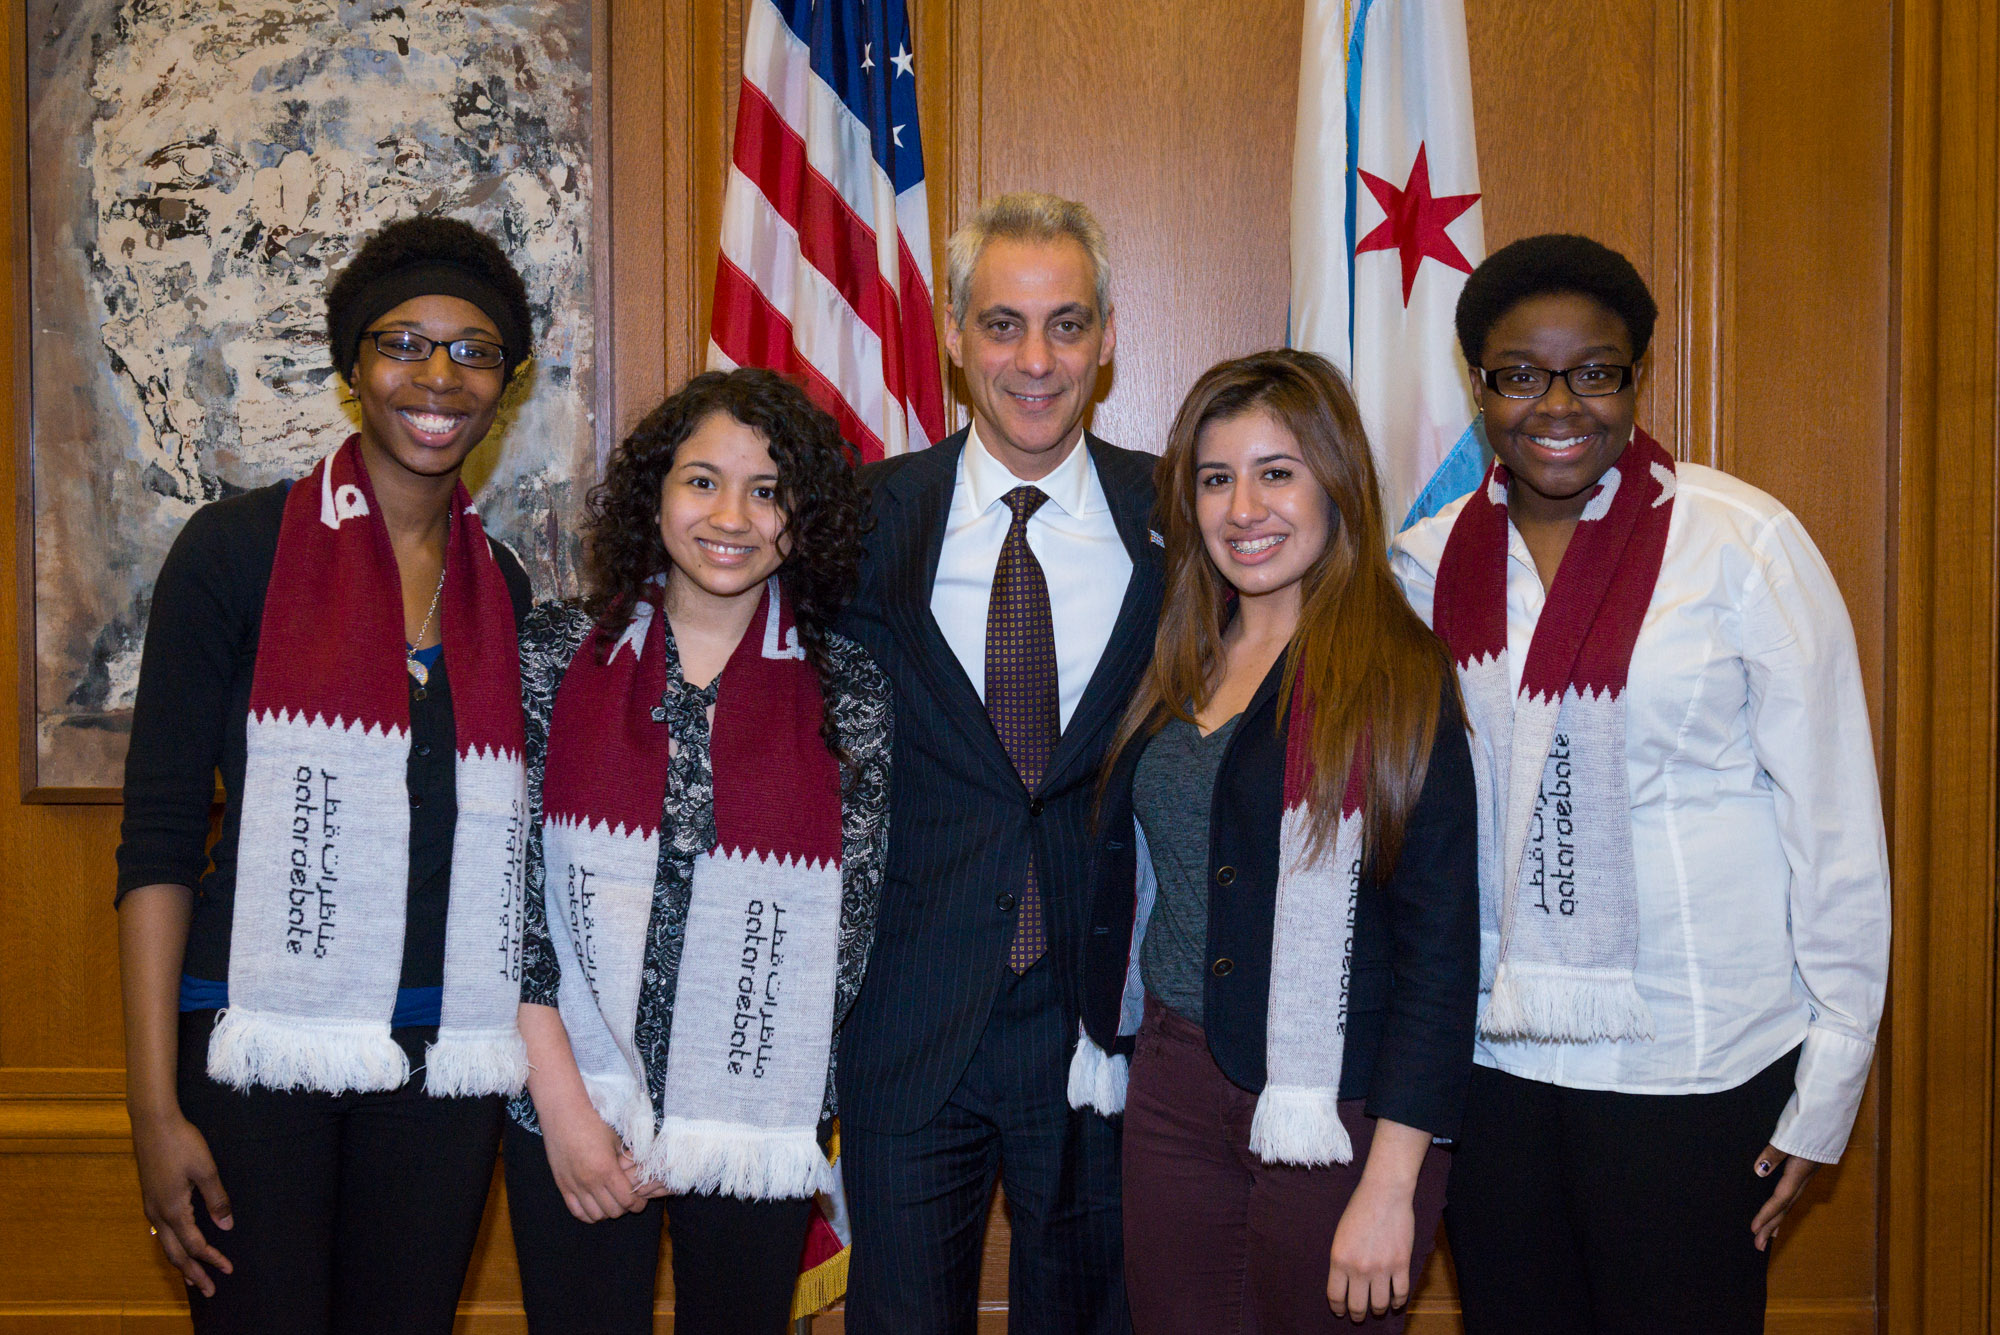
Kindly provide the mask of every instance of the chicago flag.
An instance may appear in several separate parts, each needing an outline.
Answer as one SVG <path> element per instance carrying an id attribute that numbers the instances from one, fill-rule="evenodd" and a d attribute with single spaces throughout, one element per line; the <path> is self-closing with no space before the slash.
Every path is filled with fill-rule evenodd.
<path id="1" fill-rule="evenodd" d="M 1291 342 L 1329 357 L 1349 376 L 1375 453 L 1387 522 L 1406 526 L 1472 489 L 1484 470 L 1483 445 L 1452 317 L 1465 277 L 1485 255 L 1463 0 L 1307 0 L 1292 197 Z"/>

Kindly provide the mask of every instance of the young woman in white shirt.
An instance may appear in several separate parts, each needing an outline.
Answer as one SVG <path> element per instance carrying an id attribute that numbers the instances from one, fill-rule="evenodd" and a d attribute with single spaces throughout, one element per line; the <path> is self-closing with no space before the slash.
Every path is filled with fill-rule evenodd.
<path id="1" fill-rule="evenodd" d="M 1528 237 L 1495 253 L 1466 281 L 1456 318 L 1496 461 L 1480 488 L 1397 539 L 1393 564 L 1412 604 L 1451 646 L 1466 699 L 1480 793 L 1482 974 L 1477 1060 L 1445 1213 L 1470 1332 L 1760 1332 L 1769 1245 L 1815 1169 L 1841 1157 L 1862 1095 L 1884 998 L 1889 920 L 1886 850 L 1868 719 L 1852 628 L 1831 574 L 1798 520 L 1771 496 L 1716 470 L 1676 461 L 1633 420 L 1656 305 L 1625 257 L 1580 236 Z"/>

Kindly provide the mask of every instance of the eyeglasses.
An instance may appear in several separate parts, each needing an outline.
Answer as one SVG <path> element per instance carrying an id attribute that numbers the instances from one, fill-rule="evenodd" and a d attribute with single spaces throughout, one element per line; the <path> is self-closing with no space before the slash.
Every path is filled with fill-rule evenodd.
<path id="1" fill-rule="evenodd" d="M 479 339 L 464 338 L 444 343 L 407 330 L 391 329 L 364 332 L 360 337 L 371 341 L 380 355 L 403 362 L 423 362 L 429 359 L 437 347 L 444 346 L 451 361 L 466 367 L 480 369 L 498 369 L 505 365 L 505 349 L 499 345 Z"/>
<path id="2" fill-rule="evenodd" d="M 1486 386 L 1501 397 L 1523 400 L 1537 399 L 1547 393 L 1556 378 L 1563 379 L 1570 392 L 1577 397 L 1599 397 L 1613 395 L 1624 389 L 1631 380 L 1633 369 L 1631 365 L 1591 363 L 1559 370 L 1528 365 L 1516 365 L 1492 369 L 1476 368 L 1476 373 Z"/>

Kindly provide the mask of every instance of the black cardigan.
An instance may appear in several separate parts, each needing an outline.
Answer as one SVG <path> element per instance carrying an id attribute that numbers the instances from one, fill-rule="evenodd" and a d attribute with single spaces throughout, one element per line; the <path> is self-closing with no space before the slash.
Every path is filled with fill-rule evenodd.
<path id="1" fill-rule="evenodd" d="M 1479 946 L 1475 785 L 1456 694 L 1447 689 L 1420 799 L 1409 817 L 1400 858 L 1386 881 L 1364 875 L 1355 915 L 1352 982 L 1339 1097 L 1366 1099 L 1366 1113 L 1451 1138 L 1458 1128 L 1473 1055 Z M 1226 1077 L 1246 1091 L 1261 1092 L 1266 1080 L 1266 1028 L 1286 735 L 1276 704 L 1286 659 L 1280 657 L 1246 709 L 1218 770 L 1210 814 L 1210 890 L 1204 1025 L 1211 1053 Z M 1144 745 L 1128 747 L 1108 779 L 1099 815 L 1091 888 L 1090 927 L 1083 940 L 1084 1022 L 1092 1038 L 1108 1051 L 1131 1049 L 1116 1038 L 1136 897 L 1132 777 Z"/>

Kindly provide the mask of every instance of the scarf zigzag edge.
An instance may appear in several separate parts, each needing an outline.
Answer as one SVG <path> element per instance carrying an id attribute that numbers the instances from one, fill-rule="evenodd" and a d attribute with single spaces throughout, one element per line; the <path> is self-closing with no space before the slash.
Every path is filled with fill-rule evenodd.
<path id="1" fill-rule="evenodd" d="M 336 715 L 329 718 L 324 712 L 314 711 L 309 716 L 304 707 L 296 710 L 280 707 L 252 711 L 248 717 L 248 725 L 254 727 L 302 728 L 368 739 L 406 740 L 409 733 L 409 728 L 387 723 L 364 723 L 358 719 L 349 719 Z"/>

